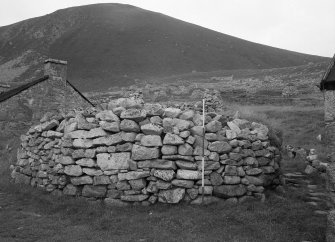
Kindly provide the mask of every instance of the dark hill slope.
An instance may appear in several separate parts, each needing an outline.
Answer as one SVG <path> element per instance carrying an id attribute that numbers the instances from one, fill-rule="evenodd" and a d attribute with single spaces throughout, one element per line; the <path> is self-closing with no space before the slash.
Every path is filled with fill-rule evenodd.
<path id="1" fill-rule="evenodd" d="M 175 19 L 167 16 L 128 5 L 114 4 L 96 4 L 59 10 L 51 14 L 0 28 L 0 64 L 15 58 L 28 50 L 42 57 L 47 56 L 69 61 L 69 79 L 82 90 L 101 89 L 114 85 L 125 85 L 137 78 L 142 79 L 160 77 L 197 71 L 210 71 L 226 69 L 259 69 L 302 65 L 311 62 L 318 62 L 324 60 L 322 57 L 307 55 L 271 47 L 250 42 Z M 21 77 L 32 75 L 33 66 L 29 65 L 28 69 Z"/>

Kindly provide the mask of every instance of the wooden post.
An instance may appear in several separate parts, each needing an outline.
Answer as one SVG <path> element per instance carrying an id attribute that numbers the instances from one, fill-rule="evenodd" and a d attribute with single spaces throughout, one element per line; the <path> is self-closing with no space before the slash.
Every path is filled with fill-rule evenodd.
<path id="1" fill-rule="evenodd" d="M 202 145 L 203 143 L 202 148 L 202 205 L 204 202 L 204 164 L 205 160 L 204 156 L 205 148 L 204 149 L 205 143 L 205 99 L 203 99 L 203 138 L 202 136 L 203 140 Z"/>

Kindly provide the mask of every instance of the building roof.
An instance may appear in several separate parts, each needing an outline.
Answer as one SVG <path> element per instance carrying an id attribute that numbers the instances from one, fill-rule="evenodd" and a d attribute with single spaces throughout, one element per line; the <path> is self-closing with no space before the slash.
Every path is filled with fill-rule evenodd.
<path id="1" fill-rule="evenodd" d="M 320 89 L 323 90 L 335 90 L 335 54 L 334 54 L 333 58 L 332 58 L 328 67 L 322 78 L 320 85 Z"/>
<path id="2" fill-rule="evenodd" d="M 49 79 L 49 76 L 47 75 L 43 77 L 29 82 L 22 85 L 18 87 L 2 93 L 0 95 L 0 103 L 20 93 L 37 84 Z M 93 106 L 95 105 L 87 98 L 72 84 L 67 80 L 66 79 L 66 83 L 85 100 Z"/>

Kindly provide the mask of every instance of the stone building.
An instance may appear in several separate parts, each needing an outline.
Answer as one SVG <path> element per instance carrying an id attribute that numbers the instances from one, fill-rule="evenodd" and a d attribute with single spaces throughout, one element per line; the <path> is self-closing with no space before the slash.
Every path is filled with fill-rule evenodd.
<path id="1" fill-rule="evenodd" d="M 320 88 L 324 95 L 325 109 L 325 125 L 324 140 L 328 145 L 335 146 L 335 55 L 334 55 L 329 66 L 322 79 L 320 84 Z"/>
<path id="2" fill-rule="evenodd" d="M 18 136 L 27 130 L 26 129 L 35 123 L 39 122 L 43 115 L 49 112 L 62 111 L 66 112 L 75 108 L 84 108 L 91 107 L 94 105 L 67 80 L 67 62 L 59 60 L 49 59 L 45 61 L 44 70 L 44 76 L 36 80 L 31 81 L 23 85 L 0 94 L 0 137 L 3 141 L 6 136 Z"/>

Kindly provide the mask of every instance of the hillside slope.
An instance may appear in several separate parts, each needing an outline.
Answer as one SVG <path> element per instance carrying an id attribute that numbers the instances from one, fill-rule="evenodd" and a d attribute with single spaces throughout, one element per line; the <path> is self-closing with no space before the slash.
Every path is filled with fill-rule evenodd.
<path id="1" fill-rule="evenodd" d="M 115 85 L 127 85 L 132 83 L 134 79 L 148 79 L 192 72 L 202 72 L 228 69 L 258 69 L 293 66 L 314 62 L 325 61 L 322 57 L 308 55 L 257 44 L 178 20 L 167 16 L 128 5 L 116 4 L 96 4 L 59 10 L 51 14 L 27 20 L 8 26 L 0 27 L 0 81 L 19 81 L 40 74 L 36 69 L 44 58 L 48 57 L 66 60 L 69 62 L 69 79 L 82 90 L 102 89 Z"/>

